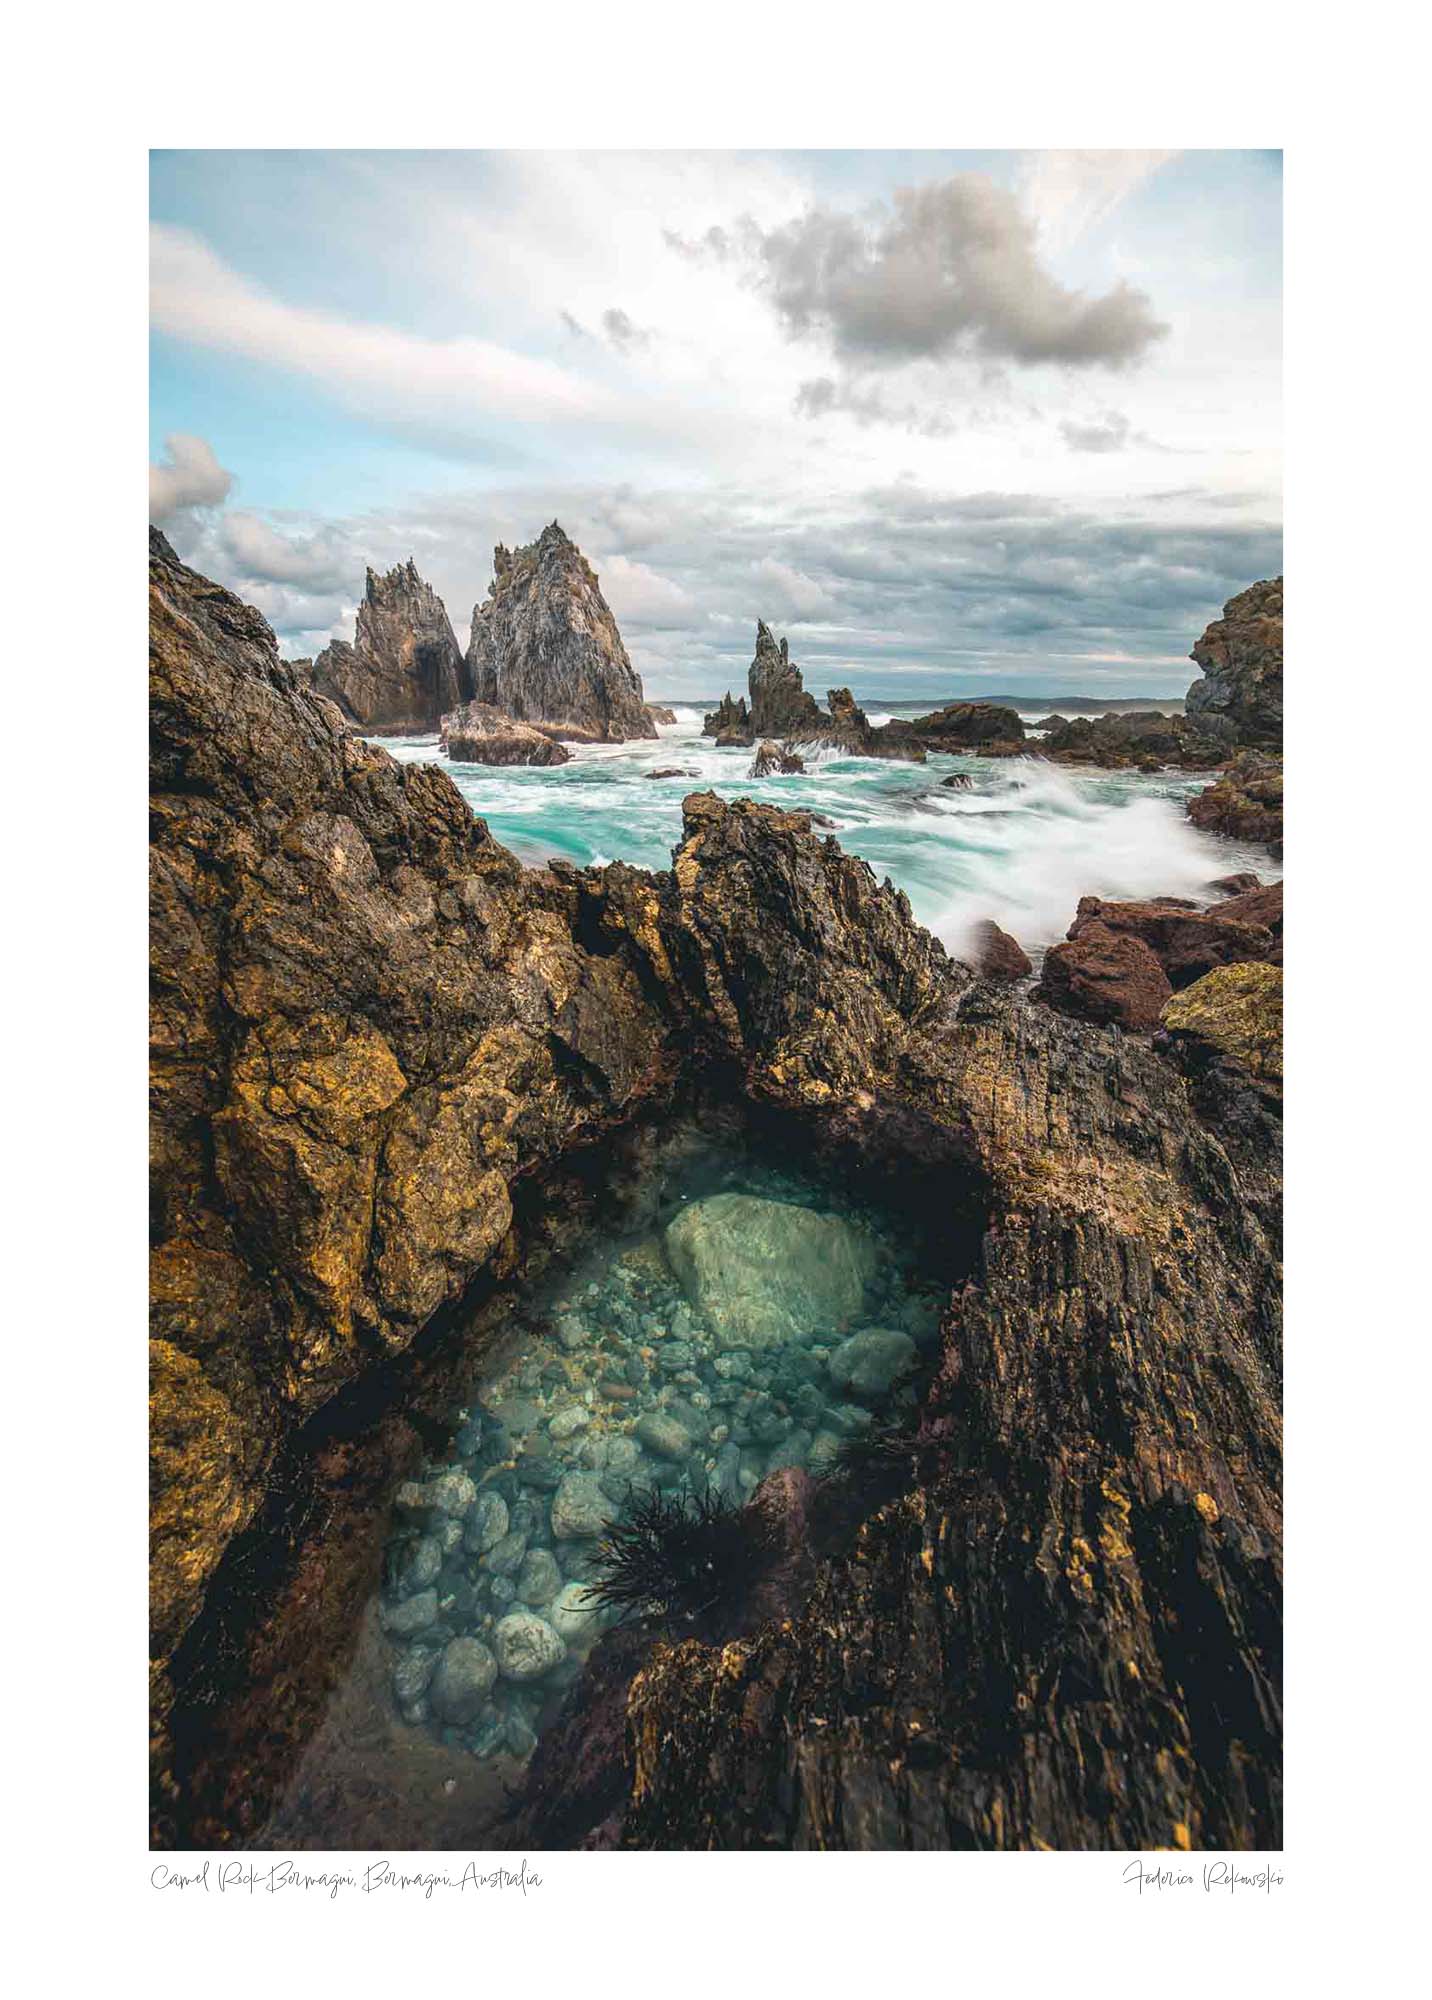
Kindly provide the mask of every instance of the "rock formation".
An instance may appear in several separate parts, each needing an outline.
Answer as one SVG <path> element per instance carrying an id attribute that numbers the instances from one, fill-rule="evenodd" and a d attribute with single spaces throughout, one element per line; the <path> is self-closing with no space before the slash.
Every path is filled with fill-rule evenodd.
<path id="1" fill-rule="evenodd" d="M 1173 988 L 1157 956 L 1143 939 L 1127 932 L 1119 933 L 1091 920 L 1070 940 L 1052 947 L 1046 953 L 1033 998 L 1063 1013 L 1096 1023 L 1116 1025 L 1128 1032 L 1150 1032 L 1157 1026 Z"/>
<path id="2" fill-rule="evenodd" d="M 361 731 L 377 733 L 422 732 L 436 728 L 443 714 L 471 696 L 474 690 L 444 605 L 410 560 L 382 575 L 367 570 L 365 597 L 358 609 L 354 644 L 335 640 L 312 663 L 311 674 L 314 690 L 336 703 L 347 720 Z"/>
<path id="3" fill-rule="evenodd" d="M 1180 715 L 1151 712 L 1069 719 L 1056 715 L 1044 719 L 1038 726 L 1046 732 L 1035 746 L 1038 754 L 1055 762 L 1072 764 L 1091 763 L 1108 769 L 1133 768 L 1150 771 L 1168 767 L 1202 770 L 1216 766 L 1225 758 L 1227 746 L 1195 720 Z"/>
<path id="4" fill-rule="evenodd" d="M 824 720 L 814 699 L 804 689 L 801 673 L 790 660 L 788 642 L 783 636 L 778 643 L 763 620 L 758 622 L 755 654 L 749 671 L 750 727 L 754 737 L 795 737 L 820 729 Z"/>
<path id="5" fill-rule="evenodd" d="M 1017 940 L 990 919 L 983 919 L 976 925 L 971 950 L 973 962 L 977 971 L 984 977 L 997 980 L 1019 980 L 1033 971 L 1032 963 Z"/>
<path id="6" fill-rule="evenodd" d="M 1276 920 L 1281 934 L 1282 884 L 1251 897 L 1230 899 L 1205 912 L 1180 898 L 1160 898 L 1134 902 L 1107 901 L 1093 896 L 1081 898 L 1067 937 L 1073 942 L 1095 925 L 1115 935 L 1136 937 L 1150 948 L 1175 990 L 1188 985 L 1214 968 L 1231 963 L 1266 960 L 1278 946 L 1270 920 Z"/>
<path id="7" fill-rule="evenodd" d="M 1203 830 L 1236 839 L 1264 843 L 1276 858 L 1281 858 L 1283 837 L 1283 774 L 1281 757 L 1257 752 L 1241 751 L 1223 774 L 1187 804 L 1188 819 Z"/>
<path id="8" fill-rule="evenodd" d="M 957 702 L 911 721 L 895 718 L 876 734 L 891 746 L 888 754 L 899 754 L 895 747 L 911 744 L 923 750 L 950 754 L 1013 755 L 1026 749 L 1024 723 L 1015 710 L 998 704 Z"/>
<path id="9" fill-rule="evenodd" d="M 559 742 L 530 725 L 520 722 L 483 702 L 471 701 L 442 717 L 440 732 L 442 749 L 453 761 L 497 765 L 556 766 L 570 761 L 570 752 Z"/>
<path id="10" fill-rule="evenodd" d="M 1280 1356 L 1272 1111 L 1223 1059 L 1204 1098 L 1149 1041 L 1116 1037 L 976 978 L 913 922 L 908 901 L 795 812 L 692 794 L 672 871 L 521 869 L 472 816 L 440 768 L 400 764 L 347 734 L 340 713 L 284 666 L 261 617 L 181 565 L 160 536 L 151 549 L 154 890 L 153 1554 L 157 1836 L 163 1846 L 244 1842 L 327 1697 L 337 1639 L 363 1593 L 363 1554 L 404 1465 L 385 1370 L 441 1366 L 414 1337 L 469 1280 L 519 1283 L 537 1230 L 568 1212 L 566 1158 L 695 1075 L 866 1173 L 904 1176 L 970 1272 L 947 1300 L 939 1363 L 890 1485 L 866 1500 L 850 1489 L 851 1533 L 807 1545 L 779 1611 L 724 1643 L 621 1630 L 599 1645 L 564 1721 L 537 1749 L 520 1838 L 637 1847 L 1277 1847 L 1280 1822 Z M 266 1502 L 261 1563 L 223 1554 Z M 362 1398 L 334 1396 L 375 1380 L 373 1431 L 357 1433 Z M 297 1464 L 311 1504 L 285 1502 Z"/>
<path id="11" fill-rule="evenodd" d="M 1186 694 L 1188 717 L 1228 746 L 1281 750 L 1283 723 L 1283 580 L 1281 576 L 1254 584 L 1227 602 L 1222 617 L 1208 626 L 1189 655 L 1203 671 Z"/>
<path id="12" fill-rule="evenodd" d="M 762 741 L 758 746 L 756 755 L 752 762 L 748 775 L 754 779 L 776 774 L 786 775 L 803 773 L 806 767 L 800 755 L 787 744 L 780 744 L 770 741 Z"/>
<path id="13" fill-rule="evenodd" d="M 532 544 L 510 551 L 500 544 L 494 551 L 494 574 L 487 599 L 474 609 L 467 663 L 472 692 L 480 700 L 569 741 L 615 742 L 654 737 L 657 731 L 644 702 L 641 681 L 633 668 L 594 571 L 555 521 Z"/>

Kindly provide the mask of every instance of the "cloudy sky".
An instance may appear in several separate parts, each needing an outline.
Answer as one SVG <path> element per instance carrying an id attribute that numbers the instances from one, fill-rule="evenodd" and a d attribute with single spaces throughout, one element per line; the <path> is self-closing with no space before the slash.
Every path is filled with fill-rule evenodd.
<path id="1" fill-rule="evenodd" d="M 412 557 L 442 595 L 461 641 L 490 579 L 492 544 L 528 541 L 556 517 L 592 560 L 650 696 L 714 694 L 743 683 L 758 615 L 785 633 L 816 694 L 835 681 L 888 700 L 997 690 L 1182 693 L 1190 643 L 1233 591 L 1281 568 L 1280 383 L 1281 159 L 1267 152 L 1121 153 L 156 153 L 152 164 L 151 511 L 184 557 L 261 607 L 291 656 L 348 636 L 365 571 Z"/>

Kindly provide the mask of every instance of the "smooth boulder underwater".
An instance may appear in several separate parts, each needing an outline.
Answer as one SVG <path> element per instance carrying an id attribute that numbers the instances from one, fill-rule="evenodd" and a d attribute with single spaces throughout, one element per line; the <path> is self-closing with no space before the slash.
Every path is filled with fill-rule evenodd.
<path id="1" fill-rule="evenodd" d="M 867 1285 L 877 1272 L 878 1254 L 870 1239 L 837 1216 L 795 1205 L 737 1193 L 721 1193 L 692 1204 L 666 1228 L 665 1241 L 669 1262 L 694 1306 L 707 1317 L 721 1347 L 761 1349 L 824 1330 L 840 1333 L 861 1313 Z"/>

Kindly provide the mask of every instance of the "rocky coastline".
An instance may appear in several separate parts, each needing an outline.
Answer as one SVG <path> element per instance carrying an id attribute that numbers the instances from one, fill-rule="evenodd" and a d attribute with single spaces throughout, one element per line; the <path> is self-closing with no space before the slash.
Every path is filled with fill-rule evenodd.
<path id="1" fill-rule="evenodd" d="M 527 1765 L 509 1830 L 536 1843 L 621 1847 L 1275 1847 L 1280 1841 L 1279 897 L 1247 884 L 1208 913 L 1172 903 L 1080 905 L 1068 943 L 1101 993 L 1090 947 L 1137 963 L 1142 1010 L 1074 1003 L 1075 977 L 1032 998 L 1004 934 L 980 939 L 978 968 L 950 958 L 895 891 L 796 812 L 692 793 L 671 869 L 520 867 L 433 765 L 403 765 L 353 735 L 353 687 L 341 703 L 280 658 L 262 617 L 185 566 L 151 533 L 154 1226 L 151 1359 L 153 1808 L 156 1845 L 233 1844 L 252 1838 L 323 1710 L 395 1491 L 429 1445 L 464 1345 L 480 1349 L 574 1237 L 650 1124 L 695 1096 L 843 1173 L 910 1189 L 955 1266 L 919 1411 L 862 1485 L 773 1470 L 758 1495 L 785 1554 L 729 1627 L 683 1638 L 640 1624 L 602 1639 Z M 655 732 L 595 609 L 595 578 L 555 528 L 500 567 L 457 696 L 499 692 L 498 659 L 527 659 L 535 578 L 555 568 L 589 609 L 601 697 L 569 726 Z M 908 730 L 915 749 L 1022 746 L 1017 715 L 989 724 L 959 706 Z M 812 726 L 787 649 L 759 642 L 761 711 Z M 474 1838 L 462 1791 L 428 1841 Z M 859 732 L 864 716 L 831 696 L 829 730 Z"/>

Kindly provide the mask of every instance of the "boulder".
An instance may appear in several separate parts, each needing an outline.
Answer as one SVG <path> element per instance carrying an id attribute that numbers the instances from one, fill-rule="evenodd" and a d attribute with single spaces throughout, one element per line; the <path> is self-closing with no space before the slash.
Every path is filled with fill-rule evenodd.
<path id="1" fill-rule="evenodd" d="M 552 1671 L 566 1656 L 566 1645 L 556 1630 L 544 1619 L 529 1610 L 506 1614 L 494 1628 L 493 1643 L 498 1669 L 505 1679 L 521 1683 L 540 1679 Z"/>
<path id="2" fill-rule="evenodd" d="M 1189 801 L 1186 810 L 1190 821 L 1203 830 L 1236 840 L 1264 843 L 1276 858 L 1281 858 L 1283 835 L 1283 775 L 1281 758 L 1257 752 L 1242 752 L 1215 782 Z"/>
<path id="3" fill-rule="evenodd" d="M 982 977 L 1008 981 L 1020 979 L 1032 972 L 1032 962 L 1017 941 L 990 919 L 983 919 L 975 927 L 970 948 L 970 961 Z"/>
<path id="4" fill-rule="evenodd" d="M 601 593 L 595 572 L 555 521 L 532 544 L 510 551 L 500 544 L 494 551 L 494 574 L 487 598 L 474 609 L 467 661 L 473 695 L 519 720 L 548 726 L 570 741 L 616 742 L 657 736 L 645 703 L 640 679 L 631 665 L 614 618 Z"/>
<path id="5" fill-rule="evenodd" d="M 470 698 L 475 690 L 443 603 L 410 561 L 382 574 L 367 569 L 364 601 L 358 607 L 354 642 L 335 641 L 315 658 L 309 671 L 315 691 L 336 703 L 351 727 L 376 732 L 425 731 L 437 727 L 443 714 Z"/>
<path id="6" fill-rule="evenodd" d="M 580 1471 L 564 1474 L 556 1488 L 551 1505 L 552 1535 L 559 1540 L 596 1537 L 601 1534 L 619 1510 L 603 1489 L 595 1472 Z"/>
<path id="7" fill-rule="evenodd" d="M 1067 937 L 1074 941 L 1093 926 L 1105 933 L 1138 938 L 1154 953 L 1174 990 L 1187 985 L 1218 965 L 1265 959 L 1275 947 L 1274 932 L 1253 910 L 1281 919 L 1281 889 L 1260 893 L 1246 915 L 1238 906 L 1244 899 L 1233 899 L 1204 912 L 1175 897 L 1131 902 L 1108 901 L 1092 896 L 1082 898 Z"/>
<path id="8" fill-rule="evenodd" d="M 769 741 L 762 741 L 759 745 L 748 774 L 752 779 L 763 778 L 773 774 L 794 774 L 803 773 L 806 767 L 801 757 L 788 746 Z"/>
<path id="9" fill-rule="evenodd" d="M 451 1640 L 440 1656 L 428 1690 L 434 1711 L 441 1720 L 455 1726 L 463 1726 L 475 1720 L 485 1705 L 498 1674 L 498 1663 L 489 1647 L 475 1637 L 461 1636 Z"/>
<path id="10" fill-rule="evenodd" d="M 888 1394 L 898 1380 L 913 1368 L 918 1354 L 914 1343 L 903 1331 L 869 1327 L 858 1332 L 839 1344 L 831 1354 L 828 1365 L 831 1381 L 839 1389 L 847 1391 L 864 1400 L 875 1400 Z"/>
<path id="11" fill-rule="evenodd" d="M 867 1283 L 875 1275 L 878 1254 L 870 1240 L 837 1216 L 794 1205 L 736 1193 L 722 1193 L 691 1204 L 665 1231 L 666 1254 L 693 1305 L 708 1319 L 722 1348 L 766 1348 L 822 1330 L 842 1330 L 861 1310 Z"/>
<path id="12" fill-rule="evenodd" d="M 445 754 L 454 762 L 502 766 L 510 765 L 556 766 L 570 761 L 570 753 L 561 742 L 483 702 L 473 700 L 441 717 L 440 740 Z"/>
<path id="13" fill-rule="evenodd" d="M 1113 1024 L 1133 1033 L 1153 1030 L 1173 989 L 1158 959 L 1147 943 L 1134 934 L 1112 932 L 1099 923 L 1087 923 L 1075 940 L 1056 945 L 1045 954 L 1040 980 L 1031 996 L 1060 1012 L 1102 1024 Z"/>
<path id="14" fill-rule="evenodd" d="M 1280 1083 L 1283 1075 L 1282 1030 L 1283 977 L 1281 967 L 1264 964 L 1237 964 L 1216 969 L 1168 1001 L 1162 1011 L 1162 1027 L 1168 1036 L 1193 1045 L 1215 1059 L 1236 1064 L 1255 1078 Z"/>

